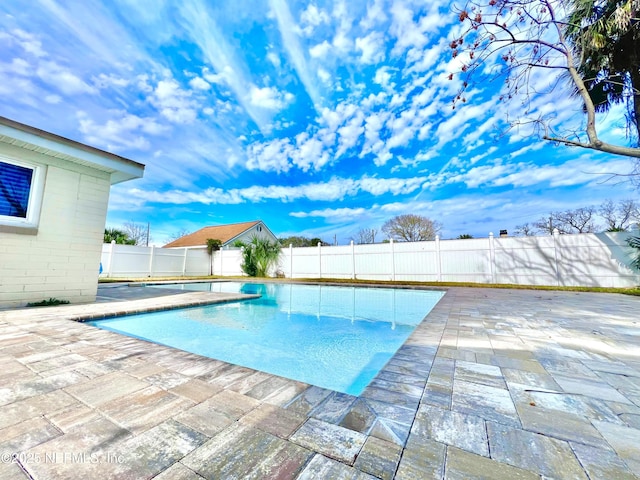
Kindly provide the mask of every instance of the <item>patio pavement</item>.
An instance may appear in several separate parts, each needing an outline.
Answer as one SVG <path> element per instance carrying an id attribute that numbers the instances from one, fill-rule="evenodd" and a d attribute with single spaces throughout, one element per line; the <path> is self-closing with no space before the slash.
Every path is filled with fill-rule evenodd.
<path id="1" fill-rule="evenodd" d="M 623 479 L 640 478 L 640 298 L 611 294 L 488 289 L 450 288 L 447 293 L 360 397 L 350 396 L 91 327 L 73 319 L 233 299 L 222 294 L 161 290 L 148 299 L 149 289 L 101 285 L 99 301 L 94 304 L 0 311 L 0 480 L 25 478 L 186 479 L 274 478 L 327 479 Z"/>

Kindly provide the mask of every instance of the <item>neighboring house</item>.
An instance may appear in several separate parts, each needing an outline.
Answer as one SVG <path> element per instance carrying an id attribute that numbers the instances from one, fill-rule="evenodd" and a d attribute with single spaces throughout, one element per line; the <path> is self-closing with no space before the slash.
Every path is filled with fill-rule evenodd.
<path id="1" fill-rule="evenodd" d="M 206 246 L 208 239 L 217 239 L 221 241 L 223 249 L 232 245 L 237 241 L 246 243 L 250 242 L 253 237 L 259 237 L 266 238 L 273 242 L 277 241 L 276 237 L 266 226 L 262 221 L 253 221 L 248 222 L 225 225 L 205 227 L 195 232 L 182 237 L 165 245 L 164 248 L 190 247 L 199 247 Z"/>
<path id="2" fill-rule="evenodd" d="M 0 116 L 0 307 L 18 306 L 51 298 L 73 302 L 91 302 L 95 300 L 106 216 L 111 185 L 142 177 L 145 165 L 5 118 Z"/>

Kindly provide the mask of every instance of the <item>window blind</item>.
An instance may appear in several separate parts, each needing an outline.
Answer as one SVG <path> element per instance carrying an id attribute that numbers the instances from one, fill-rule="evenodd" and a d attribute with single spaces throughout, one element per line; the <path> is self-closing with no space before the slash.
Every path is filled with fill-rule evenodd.
<path id="1" fill-rule="evenodd" d="M 21 218 L 27 218 L 29 196 L 32 184 L 33 173 L 33 169 L 17 165 L 4 162 L 0 162 L 0 216 L 7 216 Z"/>

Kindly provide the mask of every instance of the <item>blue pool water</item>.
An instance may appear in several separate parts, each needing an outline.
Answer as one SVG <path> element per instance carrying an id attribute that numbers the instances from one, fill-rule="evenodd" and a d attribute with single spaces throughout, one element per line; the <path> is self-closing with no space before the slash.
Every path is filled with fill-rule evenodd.
<path id="1" fill-rule="evenodd" d="M 88 323 L 95 326 L 216 359 L 353 395 L 359 395 L 445 293 L 436 291 L 288 284 L 264 284 L 228 282 L 169 285 L 165 287 L 236 293 L 256 293 L 261 295 L 260 299 L 112 318 Z"/>

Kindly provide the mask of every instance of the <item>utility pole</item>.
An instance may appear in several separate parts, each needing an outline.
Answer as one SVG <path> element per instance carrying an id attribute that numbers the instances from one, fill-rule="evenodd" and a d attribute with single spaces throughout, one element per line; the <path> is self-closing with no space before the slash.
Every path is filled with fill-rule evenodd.
<path id="1" fill-rule="evenodd" d="M 147 225 L 146 240 L 146 246 L 149 246 L 150 232 L 150 224 L 149 221 Z"/>

